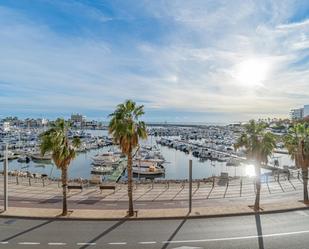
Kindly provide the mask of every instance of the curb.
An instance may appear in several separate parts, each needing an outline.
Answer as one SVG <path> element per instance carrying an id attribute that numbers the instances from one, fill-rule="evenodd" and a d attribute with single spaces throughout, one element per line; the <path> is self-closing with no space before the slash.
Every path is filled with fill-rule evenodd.
<path id="1" fill-rule="evenodd" d="M 305 210 L 309 210 L 309 207 L 299 207 L 297 208 L 292 208 L 286 209 L 274 210 L 255 212 L 231 213 L 221 214 L 199 215 L 174 216 L 158 217 L 136 217 L 102 218 L 80 217 L 72 217 L 68 216 L 64 217 L 58 216 L 36 217 L 20 215 L 7 215 L 4 213 L 0 213 L 0 219 L 3 218 L 26 219 L 29 220 L 39 220 L 72 221 L 110 221 L 114 221 L 125 220 L 129 221 L 144 220 L 164 220 L 187 219 L 195 219 L 218 218 L 231 217 L 246 216 L 260 214 L 258 215 L 271 214 L 284 213 L 289 212 Z"/>

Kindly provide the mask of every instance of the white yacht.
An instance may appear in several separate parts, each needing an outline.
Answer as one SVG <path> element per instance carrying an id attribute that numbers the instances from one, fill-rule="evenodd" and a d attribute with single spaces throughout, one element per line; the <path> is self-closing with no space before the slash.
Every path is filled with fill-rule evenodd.
<path id="1" fill-rule="evenodd" d="M 52 159 L 52 155 L 50 153 L 46 153 L 44 156 L 40 153 L 34 153 L 30 154 L 30 156 L 31 157 L 33 161 L 50 161 Z"/>
<path id="2" fill-rule="evenodd" d="M 119 165 L 120 159 L 120 154 L 118 153 L 110 152 L 106 152 L 108 153 L 99 154 L 92 158 L 93 162 L 91 163 L 96 166 L 110 166 L 114 167 L 118 165 Z"/>
<path id="3" fill-rule="evenodd" d="M 146 160 L 134 160 L 133 163 L 132 168 L 133 174 L 146 175 L 160 175 L 165 173 L 165 171 L 164 167 L 155 162 Z"/>
<path id="4" fill-rule="evenodd" d="M 93 166 L 91 172 L 91 174 L 107 174 L 112 173 L 113 169 L 113 167 L 109 166 Z"/>

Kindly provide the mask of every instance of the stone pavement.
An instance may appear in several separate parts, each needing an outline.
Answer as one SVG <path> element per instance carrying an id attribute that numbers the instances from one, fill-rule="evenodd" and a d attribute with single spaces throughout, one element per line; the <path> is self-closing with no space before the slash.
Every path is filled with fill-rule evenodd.
<path id="1" fill-rule="evenodd" d="M 253 204 L 255 195 L 255 187 L 253 178 L 240 178 L 227 181 L 222 181 L 218 179 L 214 182 L 195 181 L 193 185 L 193 209 L 190 216 L 203 216 L 222 215 L 254 212 L 249 206 Z M 29 179 L 25 178 L 19 178 L 17 183 L 15 177 L 10 177 L 9 182 L 9 210 L 1 215 L 10 215 L 44 217 L 55 217 L 60 213 L 62 197 L 61 188 L 58 182 L 47 180 L 43 183 L 41 179 L 32 179 L 29 186 Z M 188 183 L 176 182 L 168 184 L 162 183 L 135 184 L 133 193 L 135 209 L 138 209 L 138 217 L 142 218 L 157 217 L 173 217 L 186 216 L 188 212 L 188 198 L 189 188 Z M 101 192 L 97 186 L 84 186 L 83 190 L 73 190 L 69 191 L 68 198 L 69 209 L 74 210 L 70 216 L 72 218 L 120 218 L 126 216 L 127 204 L 127 185 L 123 184 L 116 184 L 116 190 L 104 190 Z M 302 181 L 296 177 L 288 179 L 282 176 L 279 180 L 269 176 L 268 182 L 262 183 L 261 198 L 261 206 L 264 211 L 305 208 L 307 207 L 304 203 L 300 202 L 302 198 Z M 3 178 L 0 176 L 0 187 L 3 183 Z M 0 201 L 4 194 L 0 193 Z"/>
<path id="2" fill-rule="evenodd" d="M 216 199 L 225 198 L 248 197 L 255 196 L 255 189 L 254 178 L 240 178 L 227 181 L 221 181 L 217 179 L 214 184 L 210 181 L 195 181 L 193 184 L 193 200 Z M 61 196 L 62 192 L 61 183 L 56 181 L 37 179 L 30 179 L 30 186 L 28 178 L 20 178 L 16 182 L 16 177 L 9 177 L 9 196 L 27 199 L 39 199 L 42 201 Z M 164 201 L 187 200 L 189 191 L 189 184 L 185 182 L 165 184 L 159 183 L 135 184 L 133 190 L 134 201 Z M 84 186 L 82 190 L 70 190 L 68 193 L 68 199 L 81 201 L 93 198 L 98 198 L 101 200 L 114 202 L 127 201 L 127 184 L 116 184 L 116 190 L 106 190 L 100 191 L 98 186 Z M 267 196 L 275 194 L 302 190 L 302 181 L 296 177 L 290 178 L 288 181 L 287 177 L 282 176 L 279 181 L 270 176 L 267 182 L 262 182 L 261 196 Z M 3 177 L 0 177 L 0 186 L 3 186 Z M 79 185 L 76 182 L 69 185 Z"/>

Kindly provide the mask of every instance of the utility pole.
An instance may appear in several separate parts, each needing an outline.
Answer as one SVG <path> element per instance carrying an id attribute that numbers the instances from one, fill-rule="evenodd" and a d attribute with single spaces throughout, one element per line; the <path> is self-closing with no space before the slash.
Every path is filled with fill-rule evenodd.
<path id="1" fill-rule="evenodd" d="M 192 159 L 190 159 L 189 162 L 189 213 L 191 213 L 192 209 Z"/>
<path id="2" fill-rule="evenodd" d="M 4 154 L 4 169 L 3 173 L 4 179 L 4 211 L 7 211 L 8 207 L 8 144 L 6 144 L 6 148 Z"/>

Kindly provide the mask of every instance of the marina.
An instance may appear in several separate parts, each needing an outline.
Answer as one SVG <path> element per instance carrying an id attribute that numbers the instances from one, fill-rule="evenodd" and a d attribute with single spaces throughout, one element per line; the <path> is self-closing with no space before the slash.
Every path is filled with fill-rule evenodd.
<path id="1" fill-rule="evenodd" d="M 215 176 L 227 175 L 232 177 L 247 176 L 254 176 L 254 166 L 245 162 L 243 151 L 234 152 L 233 145 L 240 131 L 240 127 L 236 126 L 183 127 L 150 127 L 148 131 L 149 135 L 147 140 L 141 141 L 141 145 L 135 155 L 133 162 L 133 175 L 135 179 L 151 179 L 180 180 L 188 178 L 188 163 L 190 158 L 193 162 L 193 179 L 203 179 Z M 126 159 L 117 146 L 112 145 L 112 140 L 108 135 L 107 130 L 72 130 L 70 136 L 80 136 L 82 144 L 78 151 L 77 157 L 72 162 L 69 168 L 69 178 L 74 179 L 94 179 L 98 181 L 111 181 L 126 180 Z M 51 178 L 60 178 L 60 172 L 53 163 L 49 154 L 43 156 L 39 153 L 38 136 L 41 131 L 36 129 L 28 130 L 15 128 L 9 134 L 2 132 L 1 141 L 3 150 L 6 142 L 9 142 L 9 170 L 14 174 L 45 176 Z M 269 166 L 261 170 L 263 174 L 270 175 L 275 169 L 295 170 L 293 163 L 287 154 L 281 153 L 275 153 L 269 162 Z"/>

